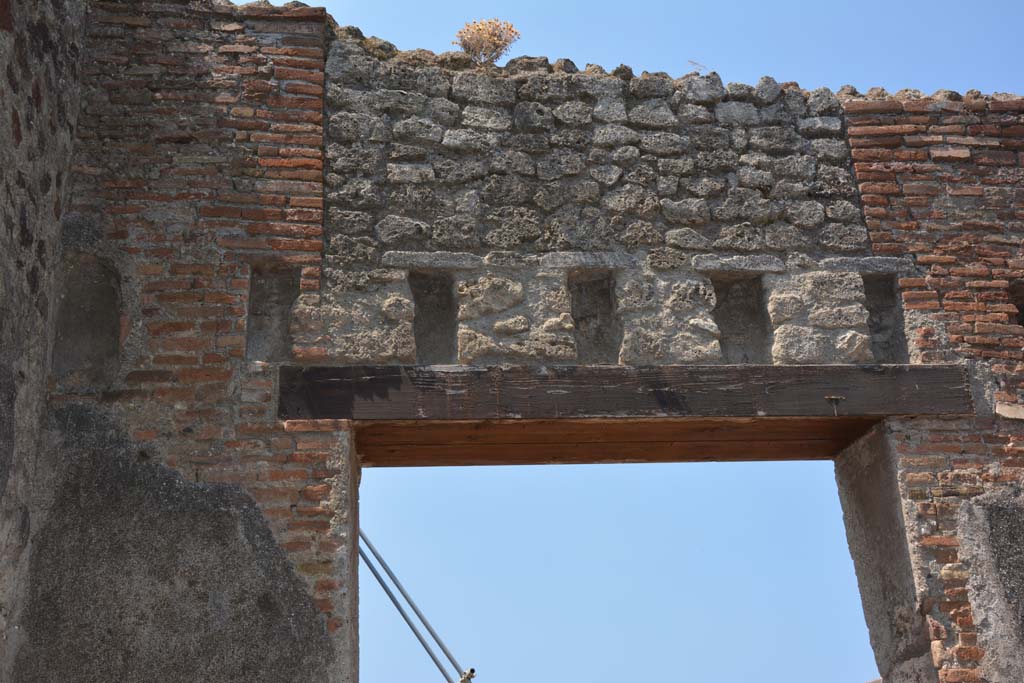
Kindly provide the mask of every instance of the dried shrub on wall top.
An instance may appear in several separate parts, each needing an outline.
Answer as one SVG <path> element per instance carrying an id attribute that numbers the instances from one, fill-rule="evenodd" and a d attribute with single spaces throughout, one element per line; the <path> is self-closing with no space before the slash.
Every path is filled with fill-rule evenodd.
<path id="1" fill-rule="evenodd" d="M 488 19 L 469 22 L 456 34 L 456 40 L 452 43 L 458 46 L 473 59 L 476 64 L 493 64 L 507 52 L 512 43 L 519 39 L 520 34 L 510 22 L 503 21 L 496 19 Z"/>

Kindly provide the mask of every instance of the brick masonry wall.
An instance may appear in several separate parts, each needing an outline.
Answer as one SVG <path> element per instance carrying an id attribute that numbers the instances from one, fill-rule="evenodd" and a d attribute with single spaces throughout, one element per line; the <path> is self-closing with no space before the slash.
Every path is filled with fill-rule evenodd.
<path id="1" fill-rule="evenodd" d="M 317 290 L 322 246 L 322 126 L 326 16 L 323 9 L 157 2 L 93 2 L 88 27 L 86 81 L 74 167 L 72 209 L 64 224 L 69 258 L 85 253 L 110 261 L 121 277 L 120 371 L 107 387 L 54 386 L 55 401 L 93 401 L 118 412 L 143 457 L 178 469 L 190 482 L 239 484 L 256 500 L 279 542 L 308 586 L 338 642 L 354 644 L 354 614 L 342 610 L 347 572 L 339 549 L 349 538 L 355 515 L 335 514 L 334 500 L 356 492 L 348 479 L 347 431 L 339 424 L 328 433 L 276 420 L 277 368 L 268 362 L 246 360 L 245 351 L 250 276 L 257 267 L 284 267 L 300 271 L 300 288 Z"/>
<path id="2" fill-rule="evenodd" d="M 958 421 L 903 421 L 892 426 L 903 490 L 908 502 L 908 531 L 924 581 L 921 608 L 931 623 L 932 655 L 942 681 L 975 683 L 987 679 L 982 666 L 986 648 L 979 646 L 978 621 L 985 616 L 990 630 L 997 615 L 977 615 L 971 601 L 972 567 L 960 553 L 960 515 L 974 498 L 1019 481 L 1024 477 L 1024 430 L 1014 418 L 1021 418 L 1024 330 L 1017 321 L 1021 301 L 1011 296 L 1011 287 L 1024 276 L 1024 99 L 848 99 L 844 104 L 853 158 L 865 219 L 876 255 L 912 257 L 922 273 L 899 281 L 913 355 L 921 362 L 970 361 L 979 405 L 979 417 Z"/>

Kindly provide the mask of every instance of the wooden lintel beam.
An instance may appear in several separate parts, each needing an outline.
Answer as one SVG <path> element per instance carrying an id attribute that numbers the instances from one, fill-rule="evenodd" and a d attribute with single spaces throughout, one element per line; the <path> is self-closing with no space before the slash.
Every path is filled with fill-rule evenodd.
<path id="1" fill-rule="evenodd" d="M 959 365 L 783 366 L 750 365 L 746 366 L 664 366 L 654 367 L 588 366 L 526 367 L 408 366 L 286 367 L 281 368 L 280 416 L 285 419 L 432 420 L 700 417 L 870 417 L 968 414 L 973 409 L 965 369 Z"/>
<path id="2" fill-rule="evenodd" d="M 632 463 L 830 459 L 870 429 L 880 419 L 867 417 L 662 418 L 430 421 L 355 421 L 356 450 L 364 467 Z"/>

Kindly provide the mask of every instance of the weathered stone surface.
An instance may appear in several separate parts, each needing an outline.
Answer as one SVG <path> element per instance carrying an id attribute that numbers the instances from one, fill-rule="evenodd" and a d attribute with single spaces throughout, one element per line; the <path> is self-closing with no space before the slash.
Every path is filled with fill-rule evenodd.
<path id="1" fill-rule="evenodd" d="M 513 117 L 517 129 L 528 131 L 547 131 L 552 129 L 554 125 L 554 116 L 549 108 L 541 104 L 534 102 L 520 102 L 515 108 Z"/>
<path id="2" fill-rule="evenodd" d="M 627 184 L 612 190 L 603 197 L 602 204 L 607 210 L 613 213 L 632 213 L 642 216 L 651 216 L 658 210 L 658 201 L 656 195 L 642 186 L 634 184 Z"/>
<path id="3" fill-rule="evenodd" d="M 684 102 L 692 104 L 713 104 L 719 101 L 725 94 L 725 89 L 719 76 L 715 72 L 704 76 L 694 74 L 684 77 L 681 81 L 680 93 Z"/>
<path id="4" fill-rule="evenodd" d="M 693 258 L 693 270 L 704 272 L 752 272 L 759 273 L 782 272 L 786 271 L 786 265 L 782 260 L 774 256 L 765 255 L 747 256 L 737 256 L 723 257 L 716 254 L 702 254 Z"/>
<path id="5" fill-rule="evenodd" d="M 822 306 L 813 308 L 808 317 L 809 322 L 817 327 L 829 329 L 840 329 L 867 326 L 868 311 L 862 306 L 858 305 L 838 306 L 840 307 Z"/>
<path id="6" fill-rule="evenodd" d="M 45 519 L 54 484 L 68 474 L 66 464 L 41 442 L 55 320 L 59 302 L 61 223 L 69 204 L 75 131 L 80 117 L 81 76 L 89 67 L 83 56 L 86 3 L 80 0 L 57 2 L 0 2 L 0 60 L 4 73 L 0 94 L 0 680 L 19 680 L 12 671 L 16 654 L 24 642 L 20 623 L 27 605 L 33 571 L 30 565 L 31 547 Z M 80 211 L 64 224 L 69 250 L 95 249 L 102 236 L 102 226 Z M 148 94 L 125 91 L 120 95 L 145 100 Z"/>
<path id="7" fill-rule="evenodd" d="M 1007 683 L 1020 679 L 1024 672 L 1024 555 L 1024 504 L 1019 490 L 1004 490 L 973 498 L 960 509 L 958 527 L 962 550 L 963 575 L 968 578 L 968 589 L 976 624 L 981 635 L 979 644 L 987 653 L 983 669 L 987 679 L 995 683 Z"/>
<path id="8" fill-rule="evenodd" d="M 421 252 L 391 251 L 384 254 L 381 261 L 383 265 L 411 270 L 423 269 L 430 270 L 469 270 L 480 268 L 483 264 L 483 260 L 479 255 L 463 252 L 445 252 L 441 251 Z"/>
<path id="9" fill-rule="evenodd" d="M 627 269 L 636 266 L 634 258 L 620 252 L 555 252 L 540 257 L 539 264 L 543 269 L 569 270 L 578 269 L 603 270 Z"/>
<path id="10" fill-rule="evenodd" d="M 764 76 L 759 81 L 754 91 L 754 95 L 758 103 L 763 105 L 770 104 L 779 98 L 782 92 L 781 88 L 777 82 L 772 77 Z"/>
<path id="11" fill-rule="evenodd" d="M 765 245 L 763 229 L 748 222 L 739 224 L 724 228 L 720 231 L 718 239 L 713 242 L 714 249 L 732 251 L 759 251 L 764 249 Z"/>
<path id="12" fill-rule="evenodd" d="M 496 321 L 493 326 L 494 334 L 505 335 L 514 335 L 523 333 L 528 331 L 531 326 L 527 316 L 519 315 L 511 318 Z"/>
<path id="13" fill-rule="evenodd" d="M 688 142 L 685 137 L 672 133 L 659 132 L 657 133 L 647 133 L 642 136 L 640 143 L 640 148 L 642 152 L 661 156 L 676 156 L 681 154 L 688 148 Z"/>
<path id="14" fill-rule="evenodd" d="M 494 105 L 512 105 L 515 101 L 515 88 L 513 82 L 509 80 L 472 72 L 460 72 L 452 79 L 452 97 L 457 100 Z"/>
<path id="15" fill-rule="evenodd" d="M 860 210 L 855 205 L 848 201 L 844 200 L 841 200 L 830 203 L 826 208 L 826 216 L 831 220 L 843 223 L 854 223 L 859 222 L 861 215 Z"/>
<path id="16" fill-rule="evenodd" d="M 818 226 L 824 221 L 825 215 L 824 207 L 820 203 L 812 201 L 791 202 L 786 209 L 786 219 L 793 224 L 803 228 L 812 228 Z"/>
<path id="17" fill-rule="evenodd" d="M 824 335 L 818 332 L 814 328 L 785 324 L 774 329 L 774 340 L 772 348 L 773 362 L 780 364 L 808 364 L 819 363 L 830 354 L 830 340 Z"/>
<path id="18" fill-rule="evenodd" d="M 235 487 L 187 483 L 180 475 L 143 459 L 106 416 L 87 408 L 70 406 L 54 414 L 49 447 L 60 452 L 70 474 L 56 493 L 53 508 L 36 537 L 31 560 L 32 580 L 23 622 L 24 644 L 14 661 L 13 680 L 30 682 L 55 680 L 192 681 L 302 681 L 326 677 L 335 660 L 328 637 L 311 597 L 271 533 L 254 502 Z"/>
<path id="19" fill-rule="evenodd" d="M 467 106 L 463 112 L 462 121 L 463 125 L 474 128 L 482 128 L 487 130 L 500 131 L 506 131 L 512 128 L 512 116 L 507 112 L 500 110 L 485 107 Z"/>
<path id="20" fill-rule="evenodd" d="M 430 233 L 430 228 L 426 223 L 397 215 L 389 215 L 375 226 L 376 233 L 382 244 L 389 245 L 402 243 L 428 237 Z"/>
<path id="21" fill-rule="evenodd" d="M 640 101 L 628 112 L 628 120 L 632 123 L 643 128 L 674 128 L 678 123 L 676 116 L 669 107 L 667 101 L 660 99 Z"/>
<path id="22" fill-rule="evenodd" d="M 811 240 L 805 232 L 791 225 L 784 223 L 774 223 L 764 228 L 765 245 L 768 249 L 786 252 L 792 252 L 798 250 L 807 250 L 811 245 Z"/>
<path id="23" fill-rule="evenodd" d="M 523 288 L 522 284 L 506 278 L 483 276 L 474 282 L 468 283 L 459 287 L 459 294 L 461 301 L 459 312 L 459 320 L 466 320 L 505 310 L 523 301 Z"/>
<path id="24" fill-rule="evenodd" d="M 706 223 L 710 220 L 710 210 L 706 201 L 702 199 L 686 199 L 678 201 L 674 201 L 667 199 L 662 199 L 660 203 L 665 218 L 671 222 L 692 225 L 698 225 Z"/>
<path id="25" fill-rule="evenodd" d="M 706 250 L 711 248 L 711 242 L 706 237 L 689 228 L 680 228 L 669 231 L 665 233 L 665 240 L 667 244 L 682 249 L 687 249 Z"/>
<path id="26" fill-rule="evenodd" d="M 567 102 L 556 107 L 552 112 L 554 117 L 559 121 L 565 124 L 574 125 L 584 125 L 588 124 L 592 121 L 593 107 L 582 102 Z"/>
<path id="27" fill-rule="evenodd" d="M 597 121 L 607 123 L 619 123 L 627 121 L 627 113 L 625 101 L 621 98 L 599 98 L 593 108 L 592 117 Z"/>
<path id="28" fill-rule="evenodd" d="M 842 120 L 837 117 L 809 117 L 798 120 L 798 132 L 809 137 L 837 137 L 841 135 L 842 131 Z"/>
<path id="29" fill-rule="evenodd" d="M 727 125 L 753 125 L 758 123 L 759 117 L 757 109 L 754 105 L 747 102 L 728 101 L 717 104 L 715 108 L 715 116 L 719 123 Z"/>
<path id="30" fill-rule="evenodd" d="M 594 138 L 594 144 L 598 146 L 615 147 L 634 144 L 640 141 L 640 134 L 636 131 L 623 125 L 615 124 L 609 124 L 598 127 L 595 131 Z"/>
<path id="31" fill-rule="evenodd" d="M 836 349 L 840 359 L 845 361 L 855 363 L 865 363 L 873 360 L 871 338 L 868 334 L 852 330 L 848 330 L 840 334 L 836 339 Z"/>
<path id="32" fill-rule="evenodd" d="M 867 245 L 868 235 L 865 226 L 855 225 L 829 224 L 821 231 L 820 240 L 821 244 L 831 250 L 841 252 L 849 252 L 860 251 Z"/>
<path id="33" fill-rule="evenodd" d="M 396 123 L 393 129 L 393 132 L 396 138 L 410 140 L 416 142 L 440 142 L 445 133 L 443 128 L 430 120 L 418 118 L 410 118 Z"/>
<path id="34" fill-rule="evenodd" d="M 816 139 L 811 142 L 811 151 L 824 161 L 831 163 L 846 163 L 851 155 L 846 141 L 842 140 Z"/>
<path id="35" fill-rule="evenodd" d="M 930 660 L 928 623 L 921 613 L 918 596 L 923 584 L 923 573 L 916 570 L 908 544 L 908 531 L 904 517 L 906 499 L 901 487 L 901 472 L 893 439 L 884 425 L 873 429 L 841 453 L 836 460 L 836 476 L 847 536 L 861 594 L 864 613 L 877 665 L 885 680 L 927 683 L 938 683 L 938 675 Z"/>
<path id="36" fill-rule="evenodd" d="M 443 146 L 454 150 L 482 152 L 490 149 L 496 145 L 497 138 L 491 134 L 473 130 L 461 129 L 452 129 L 444 132 L 442 142 Z"/>
<path id="37" fill-rule="evenodd" d="M 865 307 L 864 286 L 860 276 L 854 273 L 839 273 L 815 271 L 803 274 L 773 276 L 766 281 L 768 292 L 768 312 L 775 329 L 773 356 L 776 362 L 792 363 L 867 362 L 871 360 L 871 340 L 867 328 L 868 312 Z M 801 341 L 800 334 L 806 332 L 809 338 Z"/>
<path id="38" fill-rule="evenodd" d="M 430 165 L 420 164 L 387 164 L 387 178 L 390 182 L 397 183 L 427 183 L 435 179 L 434 169 Z"/>

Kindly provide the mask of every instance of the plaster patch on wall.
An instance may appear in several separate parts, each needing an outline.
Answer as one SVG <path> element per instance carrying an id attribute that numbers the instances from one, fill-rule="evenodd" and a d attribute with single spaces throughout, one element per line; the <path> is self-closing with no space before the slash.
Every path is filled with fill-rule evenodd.
<path id="1" fill-rule="evenodd" d="M 299 294 L 300 274 L 298 269 L 275 266 L 253 266 L 250 282 L 249 308 L 246 320 L 246 358 L 250 360 L 271 361 L 286 361 L 291 359 L 292 338 L 290 328 L 291 310 Z"/>

